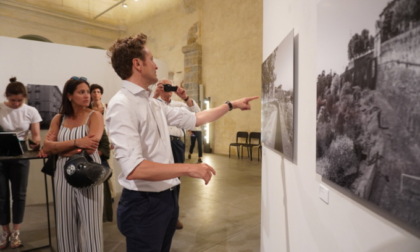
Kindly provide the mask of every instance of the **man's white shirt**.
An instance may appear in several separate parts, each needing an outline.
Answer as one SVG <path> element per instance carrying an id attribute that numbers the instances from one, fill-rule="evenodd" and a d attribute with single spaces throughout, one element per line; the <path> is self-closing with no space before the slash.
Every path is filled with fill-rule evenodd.
<path id="1" fill-rule="evenodd" d="M 174 126 L 185 129 L 193 129 L 196 123 L 195 113 L 189 111 L 183 107 L 177 107 L 169 106 L 149 96 L 151 92 L 129 81 L 122 81 L 122 87 L 110 100 L 106 113 L 106 126 L 109 137 L 114 146 L 114 155 L 120 166 L 122 171 L 118 178 L 119 183 L 125 188 L 130 190 L 141 191 L 158 192 L 163 191 L 179 184 L 180 182 L 178 178 L 159 181 L 133 180 L 125 179 L 142 161 L 146 160 L 159 163 L 169 164 L 173 163 L 173 159 L 170 141 L 168 125 Z"/>

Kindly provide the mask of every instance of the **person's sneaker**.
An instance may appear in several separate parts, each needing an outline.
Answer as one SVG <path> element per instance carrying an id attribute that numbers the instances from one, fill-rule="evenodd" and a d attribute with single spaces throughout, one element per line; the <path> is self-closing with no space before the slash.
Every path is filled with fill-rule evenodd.
<path id="1" fill-rule="evenodd" d="M 191 159 L 191 154 L 188 154 L 188 159 Z"/>
<path id="2" fill-rule="evenodd" d="M 201 158 L 199 158 L 198 161 L 198 163 L 202 163 L 203 162 Z"/>
<path id="3" fill-rule="evenodd" d="M 10 246 L 12 249 L 17 248 L 23 246 L 23 245 L 19 237 L 20 233 L 19 230 L 16 230 L 12 232 L 9 238 L 10 244 Z"/>
<path id="4" fill-rule="evenodd" d="M 0 237 L 0 249 L 4 249 L 7 248 L 9 241 L 9 239 L 10 233 L 3 231 L 3 232 Z"/>
<path id="5" fill-rule="evenodd" d="M 183 228 L 183 224 L 178 220 L 176 225 L 176 229 L 178 229 L 178 230 Z"/>

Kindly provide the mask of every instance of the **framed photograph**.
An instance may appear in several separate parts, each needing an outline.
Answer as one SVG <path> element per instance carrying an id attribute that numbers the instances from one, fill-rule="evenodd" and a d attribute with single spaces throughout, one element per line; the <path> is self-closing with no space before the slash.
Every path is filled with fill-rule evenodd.
<path id="1" fill-rule="evenodd" d="M 269 148 L 283 154 L 289 160 L 293 162 L 294 158 L 294 31 L 292 30 L 274 50 L 262 64 L 262 132 L 261 139 L 265 147 Z"/>
<path id="2" fill-rule="evenodd" d="M 41 129 L 48 129 L 50 125 L 52 119 L 59 111 L 61 103 L 62 98 L 62 94 L 58 86 L 45 85 L 27 84 L 28 96 L 28 105 L 35 107 L 39 112 L 43 120 L 40 124 Z"/>
<path id="3" fill-rule="evenodd" d="M 420 48 L 418 42 L 420 38 L 420 1 L 416 0 L 322 0 L 318 6 L 318 71 L 316 79 L 317 90 L 316 169 L 319 174 L 360 197 L 369 201 L 415 227 L 420 229 L 420 111 Z"/>

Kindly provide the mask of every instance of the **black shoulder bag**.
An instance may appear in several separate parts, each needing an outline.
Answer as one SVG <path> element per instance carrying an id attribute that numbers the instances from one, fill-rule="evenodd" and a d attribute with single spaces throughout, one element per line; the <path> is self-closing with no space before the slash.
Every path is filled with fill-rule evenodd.
<path id="1" fill-rule="evenodd" d="M 55 171 L 56 167 L 56 163 L 58 156 L 57 154 L 53 154 L 55 155 L 50 155 L 47 157 L 47 161 L 45 162 L 43 167 L 42 167 L 41 171 L 47 175 L 52 176 L 54 176 Z"/>
<path id="2" fill-rule="evenodd" d="M 42 167 L 41 171 L 47 175 L 52 176 L 54 176 L 55 171 L 56 167 L 56 162 L 58 158 L 58 154 L 51 154 L 53 155 L 49 155 L 46 162 L 45 162 L 43 167 Z M 60 119 L 59 126 L 60 128 L 63 120 L 64 115 L 60 115 Z"/>

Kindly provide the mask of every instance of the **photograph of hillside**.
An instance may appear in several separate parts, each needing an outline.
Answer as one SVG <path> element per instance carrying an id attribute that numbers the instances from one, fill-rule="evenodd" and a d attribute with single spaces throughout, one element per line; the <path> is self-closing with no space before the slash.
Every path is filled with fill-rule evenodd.
<path id="1" fill-rule="evenodd" d="M 420 67 L 420 0 L 322 0 L 318 6 L 318 24 L 317 105 L 316 154 L 317 172 L 327 179 L 349 190 L 358 196 L 371 202 L 412 226 L 420 229 Z"/>
<path id="2" fill-rule="evenodd" d="M 294 38 L 293 29 L 274 50 L 263 63 L 262 68 L 262 134 L 261 139 L 264 145 L 269 148 L 282 153 L 284 157 L 293 162 L 294 156 L 294 81 L 293 77 L 294 71 L 293 62 Z"/>

